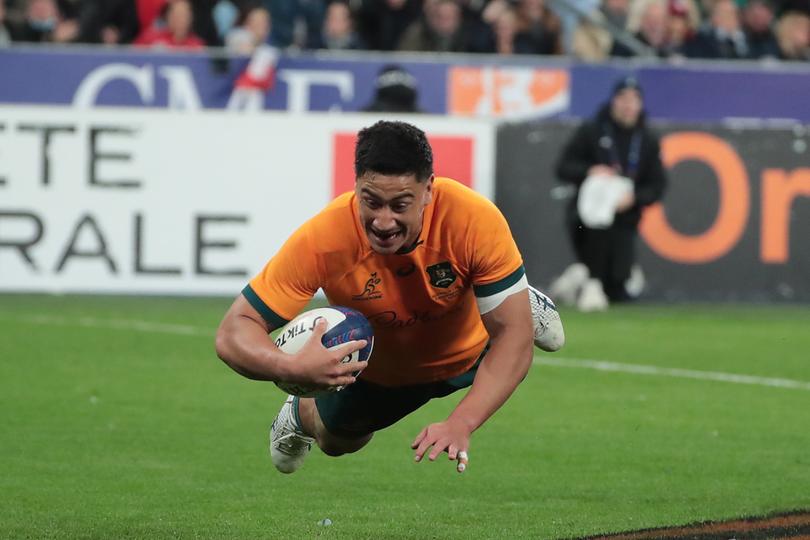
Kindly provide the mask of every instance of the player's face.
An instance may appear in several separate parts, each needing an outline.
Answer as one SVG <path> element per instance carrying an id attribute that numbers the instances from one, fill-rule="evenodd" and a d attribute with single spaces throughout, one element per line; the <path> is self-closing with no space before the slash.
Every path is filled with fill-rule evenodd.
<path id="1" fill-rule="evenodd" d="M 356 179 L 356 189 L 360 218 L 372 249 L 380 254 L 391 254 L 410 246 L 417 240 L 422 228 L 424 209 L 432 199 L 433 176 L 422 182 L 418 182 L 415 175 L 387 175 L 370 171 Z"/>

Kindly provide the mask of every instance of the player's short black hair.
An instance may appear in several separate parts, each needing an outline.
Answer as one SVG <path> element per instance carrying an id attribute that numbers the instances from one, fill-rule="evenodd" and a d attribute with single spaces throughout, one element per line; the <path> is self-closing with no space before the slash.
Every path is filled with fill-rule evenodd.
<path id="1" fill-rule="evenodd" d="M 373 125 L 359 131 L 355 152 L 355 173 L 357 178 L 369 171 L 390 175 L 414 174 L 418 182 L 426 181 L 433 173 L 433 156 L 431 147 L 424 132 L 411 124 L 399 121 L 379 121 Z"/>

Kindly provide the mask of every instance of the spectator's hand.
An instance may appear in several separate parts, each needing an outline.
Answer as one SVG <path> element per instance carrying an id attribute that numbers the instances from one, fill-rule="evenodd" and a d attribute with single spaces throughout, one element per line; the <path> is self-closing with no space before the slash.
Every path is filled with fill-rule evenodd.
<path id="1" fill-rule="evenodd" d="M 613 176 L 617 174 L 616 169 L 607 165 L 601 164 L 591 166 L 588 170 L 587 176 L 602 175 L 609 176 Z"/>
<path id="2" fill-rule="evenodd" d="M 616 209 L 617 212 L 623 212 L 631 208 L 635 203 L 635 197 L 633 193 L 629 193 L 618 202 Z"/>
<path id="3" fill-rule="evenodd" d="M 53 32 L 52 38 L 55 43 L 66 43 L 75 40 L 79 32 L 79 28 L 78 23 L 74 20 L 71 19 L 59 22 Z"/>
<path id="4" fill-rule="evenodd" d="M 368 363 L 364 361 L 342 363 L 343 358 L 363 348 L 368 344 L 365 340 L 350 341 L 338 347 L 326 350 L 321 341 L 328 328 L 325 319 L 319 319 L 310 337 L 301 350 L 290 358 L 283 376 L 285 382 L 297 383 L 321 389 L 325 389 L 352 384 L 356 380 L 353 373 L 364 369 Z"/>

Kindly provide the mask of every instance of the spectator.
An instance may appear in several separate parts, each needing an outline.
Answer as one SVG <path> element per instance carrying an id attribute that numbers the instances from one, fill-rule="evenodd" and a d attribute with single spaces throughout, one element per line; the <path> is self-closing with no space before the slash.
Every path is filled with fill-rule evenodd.
<path id="1" fill-rule="evenodd" d="M 139 27 L 143 30 L 151 28 L 160 18 L 164 10 L 168 0 L 135 0 L 139 23 Z"/>
<path id="2" fill-rule="evenodd" d="M 12 41 L 27 42 L 42 42 L 65 43 L 75 41 L 79 34 L 79 26 L 77 20 L 72 18 L 65 18 L 60 12 L 54 0 L 30 0 L 27 4 L 25 11 L 25 18 L 21 25 L 10 26 L 9 31 Z"/>
<path id="3" fill-rule="evenodd" d="M 693 37 L 699 18 L 696 6 L 684 0 L 670 0 L 668 4 L 669 8 L 669 12 L 667 30 L 667 44 L 670 55 L 682 55 L 685 44 Z"/>
<path id="4" fill-rule="evenodd" d="M 290 47 L 316 49 L 320 41 L 320 33 L 323 25 L 325 10 L 325 1 L 317 0 L 264 0 L 265 7 L 269 10 L 273 23 L 273 31 L 271 35 L 271 44 L 276 47 L 284 48 Z"/>
<path id="5" fill-rule="evenodd" d="M 200 49 L 205 47 L 205 42 L 192 31 L 193 19 L 192 6 L 188 0 L 171 0 L 164 7 L 161 20 L 166 26 L 159 26 L 155 24 L 141 33 L 134 43 L 140 46 L 185 49 Z"/>
<path id="6" fill-rule="evenodd" d="M 421 2 L 417 0 L 362 0 L 358 15 L 358 29 L 363 40 L 373 50 L 391 51 L 396 49 L 405 30 L 419 18 L 421 10 Z"/>
<path id="7" fill-rule="evenodd" d="M 240 10 L 234 3 L 229 0 L 218 0 L 214 6 L 211 13 L 212 18 L 216 32 L 220 40 L 225 44 L 227 36 L 238 24 L 241 18 L 253 5 L 245 6 Z"/>
<path id="8" fill-rule="evenodd" d="M 641 42 L 654 50 L 659 57 L 665 57 L 671 54 L 668 41 L 669 21 L 669 14 L 666 0 L 650 0 L 642 8 L 639 30 L 633 36 Z M 630 57 L 635 55 L 634 51 L 622 43 L 614 42 L 611 52 L 611 56 L 622 57 Z"/>
<path id="9" fill-rule="evenodd" d="M 580 13 L 587 13 L 598 12 L 600 8 L 605 2 L 604 0 L 567 0 L 564 2 L 550 1 L 545 2 L 560 21 L 560 40 L 561 54 L 569 55 L 573 53 L 573 40 L 577 29 L 580 25 Z"/>
<path id="10" fill-rule="evenodd" d="M 423 7 L 424 12 L 423 17 L 409 26 L 404 33 L 400 42 L 398 49 L 403 51 L 444 52 L 465 52 L 467 43 L 464 28 L 462 24 L 462 13 L 460 5 L 454 0 L 426 0 Z"/>
<path id="11" fill-rule="evenodd" d="M 422 112 L 418 106 L 418 91 L 416 80 L 413 76 L 398 65 L 387 65 L 381 69 L 375 82 L 375 94 L 372 102 L 361 110 L 365 112 L 412 113 Z"/>
<path id="12" fill-rule="evenodd" d="M 192 13 L 192 33 L 209 46 L 218 46 L 222 44 L 213 16 L 216 0 L 194 0 L 189 2 Z M 165 25 L 164 15 L 168 4 L 175 0 L 135 0 L 141 34 L 154 26 L 159 27 Z"/>
<path id="13" fill-rule="evenodd" d="M 85 0 L 80 13 L 80 41 L 87 43 L 100 43 L 111 45 L 131 43 L 139 33 L 136 0 Z"/>
<path id="14" fill-rule="evenodd" d="M 497 14 L 492 26 L 494 34 L 494 52 L 503 55 L 518 54 L 516 44 L 518 18 L 515 10 L 508 6 Z"/>
<path id="15" fill-rule="evenodd" d="M 624 29 L 627 22 L 629 7 L 629 0 L 604 0 L 599 9 L 592 13 L 593 22 L 586 19 L 581 19 L 572 36 L 572 52 L 575 57 L 590 62 L 598 62 L 606 59 L 613 46 L 613 39 L 611 33 L 603 26 L 607 24 L 617 29 Z"/>
<path id="16" fill-rule="evenodd" d="M 5 6 L 4 2 L 0 0 L 0 48 L 3 48 L 9 46 L 11 42 L 11 35 L 8 29 L 6 19 Z"/>
<path id="17" fill-rule="evenodd" d="M 697 35 L 684 46 L 684 55 L 691 58 L 722 59 L 741 59 L 748 58 L 750 54 L 747 40 L 745 34 L 742 30 L 739 11 L 733 0 L 716 0 L 711 9 L 711 17 L 708 26 L 703 28 Z"/>
<path id="18" fill-rule="evenodd" d="M 272 27 L 272 19 L 268 10 L 264 7 L 260 5 L 254 5 L 246 8 L 243 12 L 240 17 L 239 25 L 228 32 L 225 41 L 227 50 L 233 54 L 250 55 L 261 45 L 268 43 L 270 38 Z"/>
<path id="19" fill-rule="evenodd" d="M 561 20 L 546 5 L 544 0 L 518 0 L 517 7 L 517 26 L 518 32 L 515 37 L 516 47 L 520 52 L 548 55 L 562 53 L 561 34 Z"/>
<path id="20" fill-rule="evenodd" d="M 320 41 L 318 48 L 334 50 L 350 50 L 365 49 L 365 45 L 354 30 L 354 23 L 348 3 L 341 0 L 334 0 L 327 7 Z"/>
<path id="21" fill-rule="evenodd" d="M 750 50 L 750 58 L 779 58 L 779 49 L 773 29 L 774 13 L 773 7 L 768 0 L 749 0 L 743 9 L 742 16 L 743 29 L 746 35 Z"/>
<path id="22" fill-rule="evenodd" d="M 570 204 L 567 221 L 571 238 L 578 261 L 551 285 L 551 295 L 563 301 L 574 302 L 584 311 L 606 309 L 609 301 L 623 301 L 631 298 L 626 287 L 635 259 L 635 242 L 642 209 L 660 199 L 665 189 L 666 175 L 661 161 L 658 137 L 646 127 L 642 92 L 636 80 L 629 77 L 618 82 L 610 98 L 593 119 L 584 123 L 566 144 L 557 164 L 557 173 L 560 179 L 577 187 L 577 194 Z M 583 213 L 583 203 L 594 203 L 582 199 L 582 187 L 587 183 L 607 185 L 609 191 L 621 191 L 622 185 L 626 186 L 624 193 L 599 211 L 608 210 L 599 223 Z"/>
<path id="23" fill-rule="evenodd" d="M 810 17 L 804 13 L 796 12 L 789 12 L 781 17 L 777 24 L 776 33 L 779 49 L 779 59 L 788 60 L 810 61 Z"/>

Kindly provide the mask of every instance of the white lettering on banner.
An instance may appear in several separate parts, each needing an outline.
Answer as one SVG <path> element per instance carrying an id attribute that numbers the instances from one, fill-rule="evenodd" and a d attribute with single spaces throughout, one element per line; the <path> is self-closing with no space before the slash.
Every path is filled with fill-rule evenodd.
<path id="1" fill-rule="evenodd" d="M 238 294 L 251 275 L 256 274 L 296 228 L 330 202 L 337 176 L 334 155 L 336 139 L 375 122 L 369 115 L 294 115 L 267 112 L 243 116 L 215 110 L 200 114 L 149 109 L 127 110 L 110 108 L 85 110 L 65 107 L 0 107 L 0 210 L 0 291 L 87 292 L 172 294 Z M 426 117 L 417 123 L 431 135 L 474 138 L 473 173 L 476 188 L 490 196 L 495 127 L 488 121 Z"/>
<path id="2" fill-rule="evenodd" d="M 114 63 L 101 66 L 93 70 L 83 79 L 74 95 L 73 105 L 77 107 L 88 108 L 95 106 L 99 94 L 106 85 L 116 80 L 122 80 L 130 82 L 136 89 L 144 105 L 153 105 L 156 99 L 155 84 L 155 71 L 153 66 L 148 64 L 141 67 L 120 63 Z M 191 69 L 185 66 L 162 66 L 157 71 L 168 83 L 168 108 L 186 110 L 198 110 L 202 108 L 201 101 Z"/>
<path id="3" fill-rule="evenodd" d="M 93 70 L 83 79 L 74 95 L 73 106 L 85 108 L 93 107 L 102 88 L 114 80 L 124 80 L 133 84 L 144 103 L 152 103 L 155 97 L 154 86 L 154 71 L 151 65 L 146 65 L 139 67 L 128 64 L 116 63 L 101 66 Z"/>
<path id="4" fill-rule="evenodd" d="M 167 80 L 169 92 L 168 97 L 168 107 L 172 109 L 191 110 L 198 110 L 202 108 L 201 102 L 191 70 L 187 67 L 181 66 L 164 66 L 159 69 L 159 73 Z"/>
<path id="5" fill-rule="evenodd" d="M 299 70 L 280 70 L 277 77 L 288 85 L 288 92 L 287 111 L 292 112 L 307 112 L 309 108 L 310 91 L 312 86 L 332 86 L 338 89 L 341 98 L 345 103 L 354 98 L 354 77 L 351 71 Z M 330 110 L 342 110 L 340 106 L 336 105 Z"/>
<path id="6" fill-rule="evenodd" d="M 102 90 L 113 81 L 126 81 L 135 88 L 144 105 L 154 105 L 156 100 L 156 74 L 154 65 L 137 66 L 123 63 L 113 63 L 94 68 L 80 83 L 74 95 L 73 106 L 87 108 L 94 107 Z M 284 69 L 278 71 L 278 79 L 287 84 L 287 110 L 291 112 L 307 112 L 310 108 L 310 96 L 313 87 L 320 86 L 337 88 L 341 102 L 350 102 L 354 97 L 354 74 L 350 71 L 322 70 L 296 70 Z M 168 65 L 157 68 L 157 75 L 165 80 L 168 87 L 167 108 L 181 110 L 199 110 L 204 107 L 191 69 L 187 66 L 175 65 Z M 263 93 L 248 102 L 235 89 L 226 108 L 233 109 L 255 110 L 264 106 Z M 330 110 L 342 110 L 341 104 L 336 104 Z"/>

